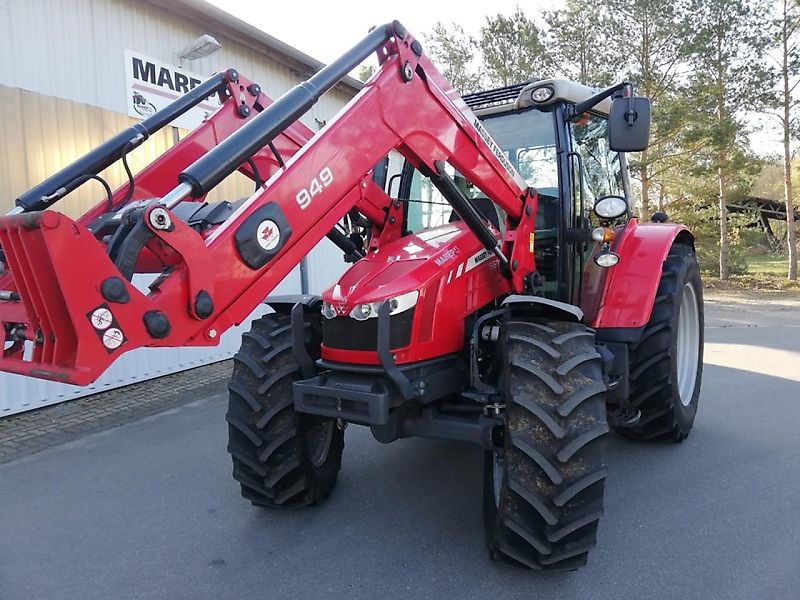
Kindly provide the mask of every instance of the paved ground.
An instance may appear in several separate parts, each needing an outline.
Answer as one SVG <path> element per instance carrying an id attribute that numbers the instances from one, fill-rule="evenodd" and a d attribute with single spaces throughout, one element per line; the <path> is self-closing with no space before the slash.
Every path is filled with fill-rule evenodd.
<path id="1" fill-rule="evenodd" d="M 239 498 L 225 450 L 224 395 L 210 388 L 188 391 L 191 402 L 119 427 L 87 435 L 0 466 L 0 599 L 252 598 L 700 598 L 709 599 L 796 598 L 800 589 L 800 339 L 800 303 L 777 299 L 769 307 L 758 301 L 727 299 L 707 302 L 707 358 L 700 412 L 693 434 L 682 446 L 643 445 L 612 438 L 605 519 L 601 523 L 600 542 L 588 568 L 573 574 L 545 575 L 501 568 L 486 560 L 480 512 L 481 451 L 468 446 L 413 439 L 382 447 L 360 428 L 348 428 L 344 468 L 336 492 L 325 506 L 287 513 L 258 511 Z"/>
<path id="2" fill-rule="evenodd" d="M 155 379 L 135 385 L 125 387 L 0 419 L 0 463 L 4 463 L 80 437 L 87 434 L 108 429 L 193 401 L 200 397 L 223 392 L 232 368 L 232 360 L 218 363 Z"/>

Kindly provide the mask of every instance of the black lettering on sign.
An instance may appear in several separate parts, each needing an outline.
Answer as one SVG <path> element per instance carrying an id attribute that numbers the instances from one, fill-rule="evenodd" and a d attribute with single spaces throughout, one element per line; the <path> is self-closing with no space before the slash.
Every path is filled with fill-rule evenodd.
<path id="1" fill-rule="evenodd" d="M 155 64 L 148 62 L 144 63 L 141 59 L 133 57 L 132 62 L 134 79 L 136 79 L 154 84 L 156 83 L 155 70 Z"/>
<path id="2" fill-rule="evenodd" d="M 175 73 L 175 91 L 183 93 L 187 93 L 189 90 L 188 83 L 189 85 L 189 78 L 185 75 L 181 73 Z"/>
<path id="3" fill-rule="evenodd" d="M 163 66 L 160 70 L 157 85 L 160 87 L 166 87 L 173 91 L 175 90 L 172 79 L 171 71 Z"/>
<path id="4" fill-rule="evenodd" d="M 193 89 L 198 86 L 201 82 L 201 80 L 199 79 L 194 78 L 190 78 L 189 83 L 189 89 Z"/>

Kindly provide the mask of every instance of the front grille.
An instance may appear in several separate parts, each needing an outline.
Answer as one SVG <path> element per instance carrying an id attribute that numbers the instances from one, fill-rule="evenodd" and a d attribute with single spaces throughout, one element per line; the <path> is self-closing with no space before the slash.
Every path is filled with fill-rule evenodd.
<path id="1" fill-rule="evenodd" d="M 378 318 L 370 318 L 363 321 L 358 321 L 348 316 L 344 316 L 331 319 L 323 319 L 323 343 L 326 347 L 346 350 L 377 351 Z M 411 308 L 399 314 L 389 317 L 390 341 L 390 349 L 398 349 L 410 345 L 412 323 L 415 309 Z"/>

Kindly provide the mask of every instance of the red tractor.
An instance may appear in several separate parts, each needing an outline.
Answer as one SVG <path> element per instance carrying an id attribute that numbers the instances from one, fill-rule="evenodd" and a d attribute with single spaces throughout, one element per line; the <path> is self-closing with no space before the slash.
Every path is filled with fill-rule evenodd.
<path id="1" fill-rule="evenodd" d="M 484 512 L 488 545 L 493 559 L 538 569 L 573 569 L 585 563 L 601 516 L 606 465 L 603 448 L 609 425 L 629 437 L 682 441 L 692 428 L 700 389 L 703 340 L 702 291 L 692 236 L 684 226 L 662 222 L 641 223 L 631 216 L 625 152 L 643 150 L 649 133 L 650 105 L 624 82 L 599 92 L 568 81 L 546 80 L 460 97 L 424 55 L 421 44 L 397 22 L 375 29 L 348 53 L 274 102 L 233 70 L 216 75 L 172 105 L 122 133 L 17 199 L 17 209 L 0 220 L 3 272 L 0 277 L 0 318 L 4 339 L 0 370 L 77 384 L 88 384 L 125 351 L 141 347 L 208 346 L 265 301 L 273 312 L 254 321 L 235 358 L 227 417 L 234 476 L 244 496 L 258 506 L 292 508 L 321 502 L 333 489 L 340 469 L 347 423 L 366 425 L 381 443 L 415 435 L 472 442 L 485 448 Z M 77 221 L 47 208 L 145 140 L 154 131 L 215 92 L 223 105 L 197 130 Z M 323 296 L 265 297 L 325 235 L 338 246 L 352 266 Z M 296 120 L 328 89 L 374 51 L 382 67 L 347 107 L 315 135 Z M 255 180 L 256 193 L 237 203 L 205 203 L 206 193 L 237 169 Z M 130 284 L 134 273 L 160 274 L 145 292 Z"/>

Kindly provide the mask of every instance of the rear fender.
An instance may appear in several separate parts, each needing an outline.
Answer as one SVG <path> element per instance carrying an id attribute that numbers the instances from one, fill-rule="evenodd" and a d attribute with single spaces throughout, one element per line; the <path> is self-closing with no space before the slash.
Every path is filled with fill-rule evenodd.
<path id="1" fill-rule="evenodd" d="M 635 219 L 630 219 L 613 249 L 620 257 L 619 264 L 608 269 L 603 291 L 596 314 L 590 322 L 597 329 L 599 338 L 603 329 L 642 329 L 650 318 L 662 272 L 663 264 L 671 247 L 676 242 L 694 246 L 694 237 L 684 225 L 669 223 L 651 223 L 641 224 Z M 602 269 L 591 261 L 587 269 Z M 584 308 L 588 315 L 595 312 Z"/>

